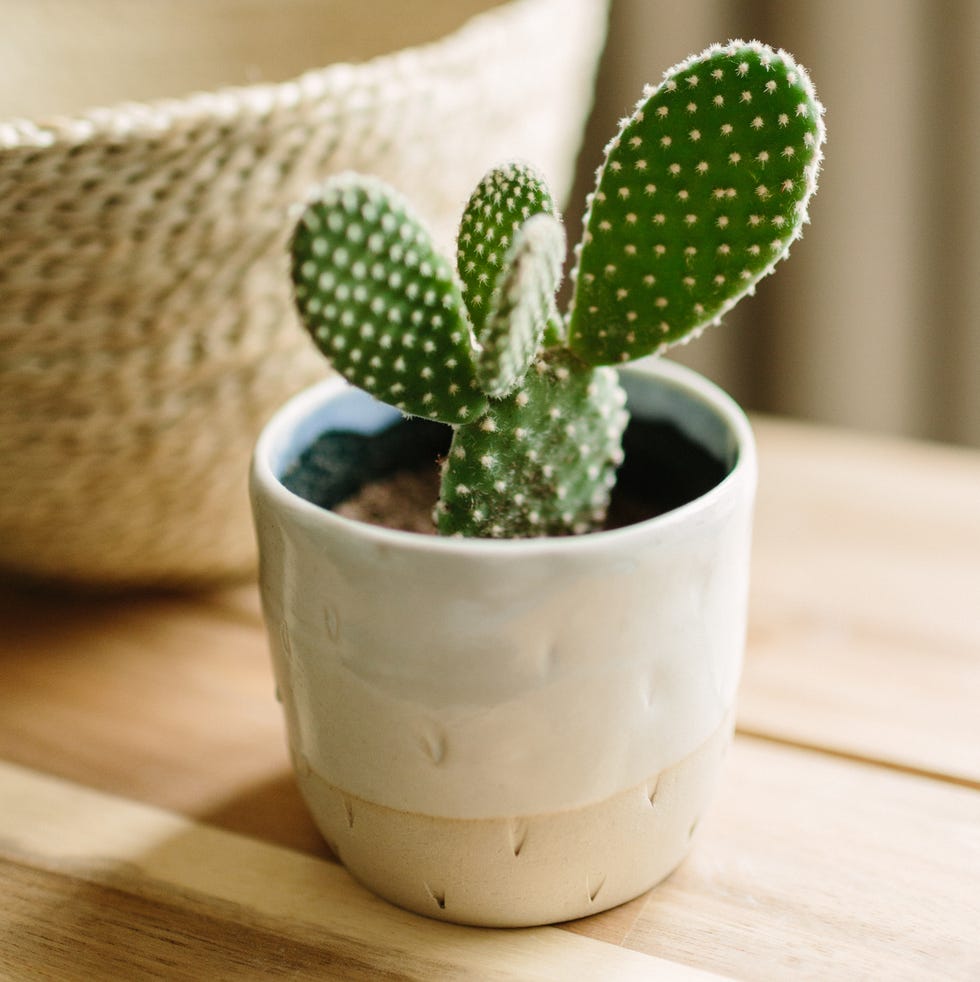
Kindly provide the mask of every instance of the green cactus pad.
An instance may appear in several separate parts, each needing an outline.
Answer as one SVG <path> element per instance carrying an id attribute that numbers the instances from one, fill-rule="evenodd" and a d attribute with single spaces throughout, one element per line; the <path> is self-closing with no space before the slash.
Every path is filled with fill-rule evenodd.
<path id="1" fill-rule="evenodd" d="M 485 410 L 488 401 L 476 384 L 473 337 L 461 293 L 449 262 L 434 249 L 429 234 L 399 194 L 377 180 L 346 173 L 326 182 L 307 206 L 295 230 L 291 245 L 293 282 L 298 310 L 307 330 L 338 371 L 353 384 L 409 414 L 457 424 L 475 418 Z"/>
<path id="2" fill-rule="evenodd" d="M 554 536 L 594 531 L 602 526 L 618 466 L 626 421 L 625 396 L 611 367 L 688 339 L 728 310 L 785 256 L 807 219 L 807 204 L 816 187 L 824 136 L 822 112 L 806 74 L 787 54 L 756 43 L 729 42 L 679 64 L 641 100 L 610 143 L 587 208 L 583 241 L 577 249 L 574 290 L 567 318 L 559 315 L 554 299 L 564 256 L 564 232 L 542 177 L 525 165 L 511 163 L 487 173 L 467 204 L 457 240 L 456 270 L 435 251 L 430 237 L 399 195 L 374 179 L 345 174 L 328 182 L 302 216 L 292 239 L 292 268 L 297 306 L 312 337 L 347 379 L 404 412 L 450 423 L 454 435 L 443 466 L 436 522 L 441 534 L 502 538 Z"/>
<path id="3" fill-rule="evenodd" d="M 617 465 L 622 461 L 621 438 L 626 423 L 625 396 L 613 370 L 585 368 L 579 360 L 559 350 L 534 365 L 520 387 L 504 400 L 492 402 L 489 411 L 473 424 L 458 428 L 443 469 L 441 499 L 435 513 L 440 534 L 505 538 L 584 533 L 602 526 Z"/>
<path id="4" fill-rule="evenodd" d="M 526 164 L 513 162 L 496 168 L 485 175 L 471 196 L 462 215 L 457 243 L 457 268 L 470 318 L 478 336 L 488 313 L 495 284 L 515 232 L 532 216 L 541 213 L 556 215 L 556 210 L 550 191 L 538 172 Z"/>
<path id="5" fill-rule="evenodd" d="M 570 324 L 569 348 L 592 365 L 626 362 L 685 339 L 722 315 L 786 254 L 807 218 L 807 204 L 815 188 L 823 138 L 822 111 L 804 71 L 786 54 L 757 43 L 734 42 L 712 48 L 672 69 L 658 88 L 648 92 L 609 146 L 586 217 L 586 231 L 579 254 Z"/>
<path id="6" fill-rule="evenodd" d="M 536 214 L 516 230 L 503 261 L 489 305 L 489 310 L 478 336 L 480 351 L 477 361 L 477 378 L 483 390 L 490 396 L 502 397 L 508 394 L 525 374 L 541 344 L 547 326 L 555 311 L 555 293 L 560 283 L 565 252 L 564 231 L 559 221 L 547 214 Z"/>

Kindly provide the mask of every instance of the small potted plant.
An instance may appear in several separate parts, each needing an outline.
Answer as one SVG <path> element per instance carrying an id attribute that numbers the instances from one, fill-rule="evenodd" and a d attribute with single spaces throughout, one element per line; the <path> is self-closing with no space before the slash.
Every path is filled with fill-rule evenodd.
<path id="1" fill-rule="evenodd" d="M 631 899 L 663 878 L 681 861 L 708 798 L 730 733 L 743 648 L 755 458 L 749 423 L 731 400 L 696 374 L 650 358 L 618 373 L 616 367 L 685 340 L 717 320 L 785 255 L 805 223 L 823 149 L 822 111 L 804 71 L 787 54 L 756 43 L 732 42 L 686 60 L 648 90 L 609 145 L 588 205 L 568 311 L 559 314 L 555 298 L 565 253 L 563 229 L 544 181 L 531 167 L 514 163 L 495 169 L 481 182 L 462 213 L 455 266 L 442 256 L 406 201 L 376 180 L 347 174 L 326 182 L 302 210 L 291 244 L 296 303 L 312 337 L 342 375 L 296 398 L 269 424 L 255 451 L 252 482 L 265 611 L 298 783 L 332 849 L 359 880 L 396 903 L 435 917 L 484 925 L 525 925 L 583 916 Z M 368 476 L 392 471 L 391 447 L 430 446 L 422 419 L 443 434 L 436 537 L 346 519 L 331 508 Z M 673 484 L 688 458 L 715 465 L 655 517 L 604 529 L 617 471 L 639 498 Z M 315 504 L 290 475 L 325 430 L 332 449 L 311 465 L 328 489 Z"/>

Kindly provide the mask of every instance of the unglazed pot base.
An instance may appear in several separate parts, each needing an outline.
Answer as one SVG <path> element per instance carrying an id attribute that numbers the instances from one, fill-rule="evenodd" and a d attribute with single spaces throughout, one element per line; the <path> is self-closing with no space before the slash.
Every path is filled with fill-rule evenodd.
<path id="1" fill-rule="evenodd" d="M 401 907 L 438 919 L 488 927 L 515 927 L 557 922 L 597 913 L 628 901 L 660 882 L 684 859 L 697 824 L 710 799 L 732 731 L 733 715 L 731 711 L 710 738 L 689 756 L 646 781 L 592 805 L 560 812 L 495 819 L 452 819 L 396 810 L 345 793 L 302 765 L 296 768 L 300 788 L 326 841 L 354 877 L 376 893 Z"/>

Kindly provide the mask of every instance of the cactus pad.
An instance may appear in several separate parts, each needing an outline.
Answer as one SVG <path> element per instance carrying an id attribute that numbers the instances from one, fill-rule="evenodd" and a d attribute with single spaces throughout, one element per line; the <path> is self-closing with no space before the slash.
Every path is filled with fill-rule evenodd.
<path id="1" fill-rule="evenodd" d="M 544 213 L 533 216 L 516 230 L 499 272 L 478 339 L 480 350 L 477 362 L 477 378 L 484 391 L 490 396 L 499 397 L 507 395 L 525 374 L 541 345 L 549 320 L 557 317 L 554 297 L 560 282 L 565 251 L 565 237 L 561 223 Z"/>
<path id="2" fill-rule="evenodd" d="M 754 42 L 715 46 L 669 71 L 659 87 L 649 90 L 609 146 L 586 217 L 586 233 L 579 254 L 569 346 L 592 365 L 625 362 L 681 340 L 717 319 L 783 258 L 805 222 L 807 203 L 815 188 L 823 135 L 821 112 L 805 72 L 787 55 Z"/>
<path id="3" fill-rule="evenodd" d="M 787 54 L 756 43 L 730 42 L 677 65 L 657 88 L 649 88 L 611 142 L 586 208 L 584 240 L 576 249 L 575 285 L 567 317 L 559 315 L 555 300 L 565 252 L 564 231 L 545 183 L 532 168 L 515 162 L 490 171 L 472 194 L 462 216 L 455 267 L 434 249 L 431 238 L 401 196 L 377 180 L 349 174 L 329 180 L 303 213 L 292 239 L 292 271 L 297 305 L 308 332 L 347 380 L 407 413 L 450 423 L 454 436 L 443 466 L 436 522 L 441 534 L 506 538 L 567 535 L 600 529 L 622 455 L 621 442 L 626 423 L 625 397 L 612 366 L 662 350 L 714 323 L 782 259 L 806 222 L 808 202 L 816 187 L 824 134 L 822 111 L 805 72 Z"/>
<path id="4" fill-rule="evenodd" d="M 531 217 L 540 213 L 555 215 L 556 211 L 552 197 L 542 177 L 530 166 L 515 162 L 492 169 L 480 182 L 469 199 L 462 215 L 457 243 L 457 268 L 470 318 L 478 335 L 488 313 L 493 290 L 515 232 Z"/>
<path id="5" fill-rule="evenodd" d="M 486 398 L 476 385 L 472 335 L 462 296 L 449 262 L 434 249 L 428 231 L 396 192 L 373 179 L 346 173 L 328 181 L 303 213 L 292 239 L 292 271 L 297 307 L 312 338 L 346 378 L 381 400 L 414 415 L 455 423 L 478 417 L 486 408 Z"/>
<path id="6" fill-rule="evenodd" d="M 473 424 L 457 428 L 443 472 L 441 498 L 435 515 L 439 533 L 501 538 L 564 535 L 592 531 L 602 525 L 616 468 L 622 460 L 621 439 L 626 422 L 625 394 L 610 369 L 590 369 L 560 350 L 535 363 L 518 389 L 504 400 L 493 401 L 487 413 Z"/>

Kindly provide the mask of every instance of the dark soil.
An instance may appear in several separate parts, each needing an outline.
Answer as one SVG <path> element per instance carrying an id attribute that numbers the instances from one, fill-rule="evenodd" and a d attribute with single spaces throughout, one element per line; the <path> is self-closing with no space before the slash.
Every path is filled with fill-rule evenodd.
<path id="1" fill-rule="evenodd" d="M 435 534 L 431 514 L 439 492 L 438 459 L 448 451 L 451 432 L 447 426 L 418 419 L 407 419 L 376 435 L 369 436 L 345 431 L 330 431 L 320 436 L 281 479 L 285 487 L 309 501 L 351 518 L 396 529 Z M 654 517 L 704 494 L 723 480 L 729 468 L 667 422 L 631 420 L 624 437 L 625 457 L 612 498 L 605 528 L 618 528 Z"/>

